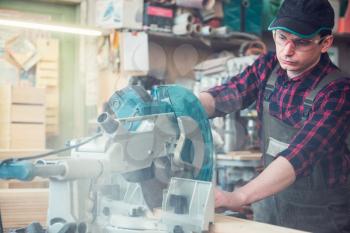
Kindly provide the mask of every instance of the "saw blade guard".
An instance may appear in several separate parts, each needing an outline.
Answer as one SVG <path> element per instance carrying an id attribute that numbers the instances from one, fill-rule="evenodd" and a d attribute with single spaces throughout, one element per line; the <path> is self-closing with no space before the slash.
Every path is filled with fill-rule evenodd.
<path id="1" fill-rule="evenodd" d="M 174 120 L 177 125 L 181 125 L 180 118 L 187 117 L 197 124 L 201 134 L 204 148 L 202 161 L 200 165 L 200 169 L 193 179 L 207 181 L 211 181 L 213 176 L 213 155 L 214 151 L 213 142 L 210 125 L 207 114 L 196 96 L 189 90 L 183 87 L 176 85 L 161 85 L 153 88 L 150 94 L 141 87 L 139 86 L 130 86 L 114 93 L 108 102 L 110 110 L 110 112 L 114 114 L 116 119 L 165 113 L 170 113 L 174 114 Z M 181 154 L 181 160 L 189 163 L 190 165 L 194 160 L 194 144 L 189 140 L 185 140 Z M 124 126 L 129 132 L 137 131 L 142 122 L 140 121 L 134 121 Z"/>

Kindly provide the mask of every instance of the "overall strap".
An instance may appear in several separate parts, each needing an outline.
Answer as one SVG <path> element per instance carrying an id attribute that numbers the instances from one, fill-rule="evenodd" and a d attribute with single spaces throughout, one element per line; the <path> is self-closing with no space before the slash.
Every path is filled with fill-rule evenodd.
<path id="1" fill-rule="evenodd" d="M 350 75 L 347 74 L 338 70 L 336 70 L 326 75 L 320 82 L 309 94 L 306 98 L 304 102 L 304 110 L 302 119 L 303 119 L 304 122 L 307 118 L 310 112 L 314 101 L 318 93 L 326 86 L 333 81 L 342 79 L 346 77 L 350 77 Z"/>
<path id="2" fill-rule="evenodd" d="M 271 96 L 275 87 L 275 85 L 277 78 L 278 77 L 277 72 L 280 66 L 278 65 L 280 64 L 276 64 L 273 70 L 269 76 L 268 77 L 268 78 L 265 89 L 264 90 L 264 102 L 268 102 L 269 104 L 270 98 Z"/>

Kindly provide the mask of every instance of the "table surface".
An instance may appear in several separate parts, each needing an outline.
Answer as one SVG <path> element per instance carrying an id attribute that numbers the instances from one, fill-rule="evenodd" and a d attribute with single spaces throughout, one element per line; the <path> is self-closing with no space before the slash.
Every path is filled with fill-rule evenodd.
<path id="1" fill-rule="evenodd" d="M 288 228 L 281 227 L 273 225 L 261 223 L 249 220 L 248 220 L 216 214 L 214 224 L 211 225 L 210 229 L 210 233 L 301 233 L 305 231 L 296 230 Z"/>

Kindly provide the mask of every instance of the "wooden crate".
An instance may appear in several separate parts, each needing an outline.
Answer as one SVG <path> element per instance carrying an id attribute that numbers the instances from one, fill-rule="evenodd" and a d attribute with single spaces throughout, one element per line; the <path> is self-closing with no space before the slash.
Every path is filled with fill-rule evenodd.
<path id="1" fill-rule="evenodd" d="M 41 88 L 12 86 L 8 85 L 1 85 L 0 90 L 0 149 L 44 149 L 46 140 L 45 131 L 46 110 L 45 109 L 45 89 Z"/>

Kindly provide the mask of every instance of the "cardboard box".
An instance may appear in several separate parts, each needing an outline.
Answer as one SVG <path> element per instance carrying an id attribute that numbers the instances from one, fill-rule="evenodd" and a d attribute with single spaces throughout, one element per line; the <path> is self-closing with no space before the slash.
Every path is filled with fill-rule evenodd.
<path id="1" fill-rule="evenodd" d="M 137 29 L 142 29 L 143 23 L 143 0 L 96 0 L 96 22 L 97 26 L 105 28 L 116 28 Z"/>

